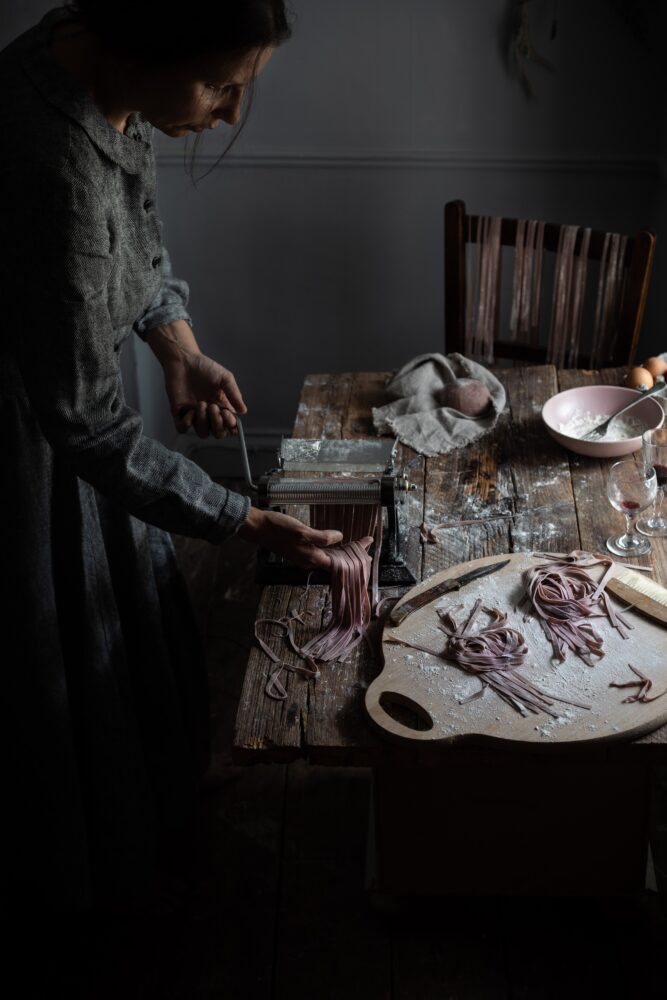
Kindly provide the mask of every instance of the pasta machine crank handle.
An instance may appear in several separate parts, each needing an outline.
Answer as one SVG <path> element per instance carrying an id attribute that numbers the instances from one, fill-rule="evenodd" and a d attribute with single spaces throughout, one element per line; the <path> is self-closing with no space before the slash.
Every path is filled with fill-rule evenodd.
<path id="1" fill-rule="evenodd" d="M 252 478 L 246 444 L 241 418 L 236 413 L 236 420 L 244 474 L 246 483 L 253 492 L 257 493 L 259 488 Z"/>

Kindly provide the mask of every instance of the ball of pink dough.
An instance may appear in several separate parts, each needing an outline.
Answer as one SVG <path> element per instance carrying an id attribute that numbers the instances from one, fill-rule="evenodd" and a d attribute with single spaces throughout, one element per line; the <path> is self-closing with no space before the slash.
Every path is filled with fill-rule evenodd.
<path id="1" fill-rule="evenodd" d="M 491 403 L 491 395 L 486 385 L 477 379 L 463 378 L 456 383 L 444 386 L 440 394 L 442 405 L 455 409 L 467 416 L 472 417 L 482 416 L 489 408 Z"/>

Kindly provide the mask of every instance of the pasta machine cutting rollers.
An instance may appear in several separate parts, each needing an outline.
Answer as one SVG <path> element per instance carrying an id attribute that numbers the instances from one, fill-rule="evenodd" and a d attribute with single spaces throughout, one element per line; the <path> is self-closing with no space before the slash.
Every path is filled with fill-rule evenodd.
<path id="1" fill-rule="evenodd" d="M 314 507 L 321 505 L 375 505 L 381 507 L 381 522 L 378 526 L 377 539 L 381 538 L 379 557 L 379 586 L 401 586 L 416 583 L 420 548 L 418 530 L 414 525 L 419 515 L 410 519 L 410 494 L 417 487 L 410 483 L 408 470 L 397 467 L 397 440 L 283 439 L 277 457 L 277 467 L 253 481 L 242 426 L 238 420 L 239 439 L 246 482 L 255 496 L 257 505 L 266 509 L 276 509 L 308 521 Z M 304 582 L 309 574 L 273 553 L 260 549 L 257 577 L 260 583 L 292 584 Z M 311 582 L 326 582 L 326 573 L 311 573 Z"/>

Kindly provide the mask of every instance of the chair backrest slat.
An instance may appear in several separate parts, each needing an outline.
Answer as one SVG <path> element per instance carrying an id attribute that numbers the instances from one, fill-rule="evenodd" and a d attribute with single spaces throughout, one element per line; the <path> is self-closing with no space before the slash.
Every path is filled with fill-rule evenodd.
<path id="1" fill-rule="evenodd" d="M 656 234 L 647 228 L 635 236 L 625 238 L 625 249 L 619 264 L 624 274 L 623 292 L 618 313 L 617 332 L 614 342 L 607 345 L 610 355 L 599 360 L 609 366 L 629 364 L 634 361 L 643 319 L 655 250 Z M 466 245 L 478 241 L 481 216 L 467 215 L 464 201 L 452 201 L 445 206 L 445 318 L 446 351 L 465 353 L 467 293 Z M 518 339 L 510 339 L 509 335 L 495 340 L 494 357 L 536 362 L 543 361 L 547 355 L 546 346 L 537 345 L 534 341 L 526 343 Z M 601 231 L 579 228 L 574 245 L 574 254 L 577 259 L 583 249 L 586 259 L 601 262 L 602 269 L 610 235 Z M 500 227 L 500 245 L 506 247 L 516 247 L 518 229 L 521 240 L 525 232 L 524 220 L 503 217 Z M 557 255 L 564 226 L 552 223 L 543 223 L 542 247 L 547 252 Z M 582 352 L 575 355 L 569 346 L 565 364 L 587 365 L 591 358 Z M 572 310 L 578 317 L 583 306 L 578 297 L 582 291 L 578 288 Z M 512 282 L 514 295 L 521 284 L 520 279 Z"/>
<path id="2" fill-rule="evenodd" d="M 510 218 L 503 218 L 501 228 L 501 245 L 511 247 L 516 245 L 517 224 L 522 220 Z M 558 248 L 561 229 L 561 225 L 550 223 L 544 223 L 544 249 L 550 252 L 556 252 Z M 591 230 L 589 249 L 589 258 L 596 260 L 601 260 L 606 233 L 602 231 Z M 466 216 L 470 221 L 470 241 L 475 241 L 477 237 L 479 216 Z M 583 230 L 578 234 L 575 246 L 575 253 L 579 253 Z M 628 247 L 625 264 L 629 262 L 632 248 Z"/>

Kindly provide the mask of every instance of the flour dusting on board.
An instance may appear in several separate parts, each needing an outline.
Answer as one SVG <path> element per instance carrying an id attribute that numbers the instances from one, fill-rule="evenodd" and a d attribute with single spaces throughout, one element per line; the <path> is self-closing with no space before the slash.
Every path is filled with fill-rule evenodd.
<path id="1" fill-rule="evenodd" d="M 386 690 L 400 691 L 426 709 L 433 720 L 432 739 L 474 734 L 531 742 L 565 742 L 616 737 L 645 726 L 648 718 L 661 716 L 658 725 L 667 718 L 667 696 L 653 705 L 622 703 L 627 691 L 609 687 L 612 682 L 627 681 L 631 676 L 626 664 L 633 663 L 652 680 L 655 694 L 667 688 L 667 628 L 631 610 L 624 615 L 633 629 L 625 640 L 606 618 L 594 618 L 594 626 L 603 639 L 604 656 L 591 667 L 570 651 L 562 664 L 554 659 L 552 647 L 525 597 L 521 573 L 545 561 L 542 557 L 516 553 L 507 569 L 484 577 L 410 615 L 398 629 L 385 629 L 385 641 L 391 634 L 437 651 L 444 651 L 448 639 L 440 628 L 437 608 L 448 610 L 458 622 L 466 619 L 477 600 L 508 614 L 508 625 L 522 633 L 530 651 L 519 671 L 531 682 L 553 696 L 590 705 L 590 710 L 554 702 L 555 719 L 543 714 L 522 716 L 488 687 L 481 697 L 465 702 L 480 689 L 481 681 L 446 660 L 401 646 L 384 643 Z M 618 611 L 626 606 L 611 598 Z M 591 569 L 594 580 L 600 576 Z"/>

